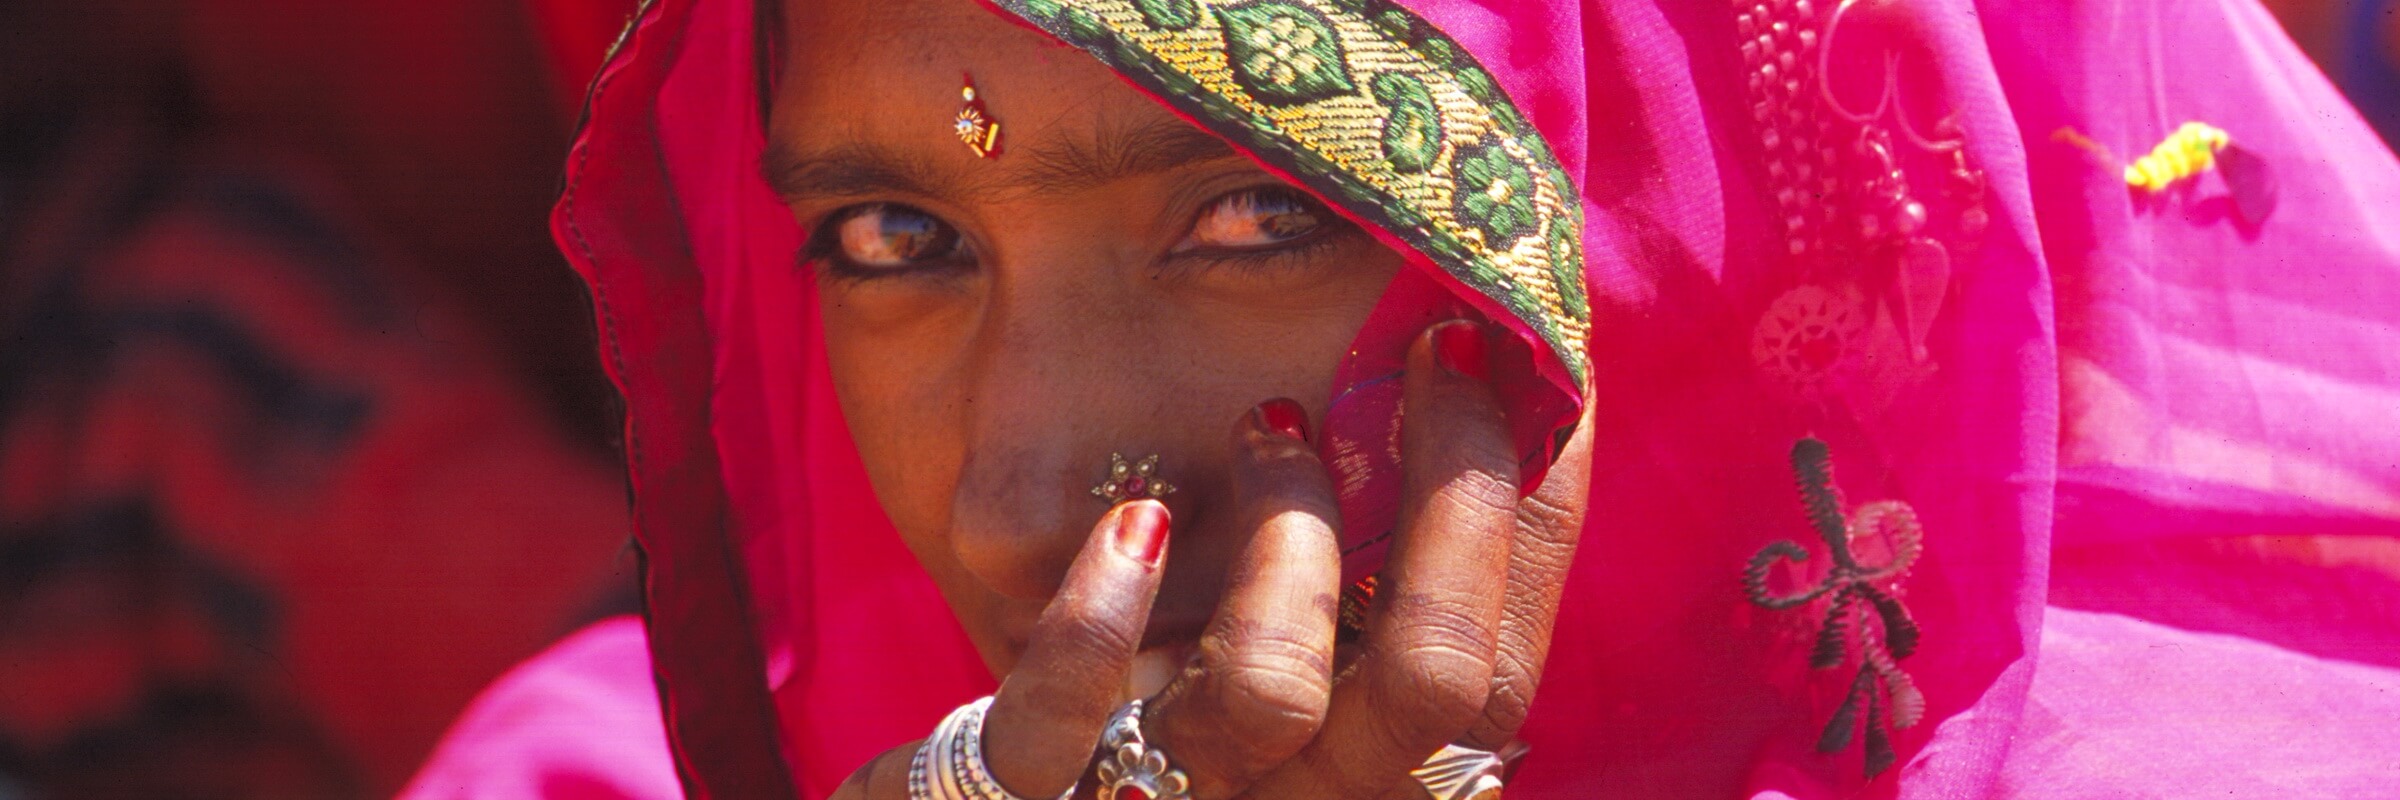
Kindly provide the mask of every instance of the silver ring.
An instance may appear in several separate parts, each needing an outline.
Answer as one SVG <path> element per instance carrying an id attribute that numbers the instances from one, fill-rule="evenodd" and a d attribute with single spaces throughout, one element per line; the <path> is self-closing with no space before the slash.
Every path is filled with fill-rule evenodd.
<path id="1" fill-rule="evenodd" d="M 910 800 L 1024 800 L 1004 789 L 996 780 L 984 760 L 982 733 L 983 722 L 993 698 L 987 696 L 954 709 L 936 728 L 933 734 L 925 740 L 912 758 L 908 775 L 908 789 Z M 1070 786 L 1058 799 L 1069 800 L 1075 788 Z"/>
<path id="2" fill-rule="evenodd" d="M 1119 708 L 1102 733 L 1103 755 L 1097 768 L 1099 800 L 1189 800 L 1189 780 L 1185 773 L 1172 767 L 1164 751 L 1149 747 L 1143 737 L 1140 727 L 1143 701 L 1136 699 Z"/>
<path id="3" fill-rule="evenodd" d="M 1444 747 L 1410 774 L 1437 800 L 1500 800 L 1505 764 L 1501 757 L 1493 752 L 1452 744 Z"/>

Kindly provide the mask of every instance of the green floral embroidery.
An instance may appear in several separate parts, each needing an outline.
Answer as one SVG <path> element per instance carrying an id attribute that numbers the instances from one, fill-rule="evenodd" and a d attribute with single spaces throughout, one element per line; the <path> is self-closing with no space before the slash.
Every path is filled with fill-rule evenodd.
<path id="1" fill-rule="evenodd" d="M 1189 28 L 1201 19 L 1197 0 L 1135 0 L 1135 4 L 1146 21 L 1153 26 L 1161 29 L 1178 30 Z"/>
<path id="2" fill-rule="evenodd" d="M 1266 101 L 1285 103 L 1302 103 L 1354 91 L 1339 38 L 1325 21 L 1307 9 L 1284 3 L 1271 2 L 1215 9 L 1225 28 L 1228 49 L 1235 73 L 1245 87 Z"/>
<path id="3" fill-rule="evenodd" d="M 1584 288 L 1584 261 L 1581 246 L 1581 231 L 1553 220 L 1548 238 L 1551 268 L 1562 294 L 1570 304 L 1580 306 L 1587 304 Z"/>
<path id="4" fill-rule="evenodd" d="M 1497 89 L 1488 73 L 1477 67 L 1471 66 L 1459 67 L 1454 77 L 1469 96 L 1481 101 L 1488 102 L 1499 94 Z"/>
<path id="5" fill-rule="evenodd" d="M 1582 208 L 1575 189 L 1548 146 L 1469 54 L 1432 25 L 1388 0 L 991 0 L 997 7 L 1090 53 L 1150 93 L 1236 145 L 1423 253 L 1448 274 L 1498 303 L 1547 342 L 1575 381 L 1585 378 L 1589 312 L 1581 281 Z"/>
<path id="6" fill-rule="evenodd" d="M 1485 234 L 1487 246 L 1503 247 L 1529 230 L 1535 218 L 1532 174 L 1526 167 L 1497 146 L 1477 145 L 1461 149 L 1455 158 L 1456 192 L 1460 218 L 1478 225 Z"/>
<path id="7" fill-rule="evenodd" d="M 1059 15 L 1063 25 L 1059 35 L 1072 43 L 1089 48 L 1109 47 L 1112 39 L 1112 31 L 1101 19 L 1082 8 L 1068 7 Z"/>
<path id="8" fill-rule="evenodd" d="M 1434 38 L 1417 43 L 1416 50 L 1431 63 L 1443 69 L 1451 69 L 1457 60 L 1457 51 L 1455 46 L 1446 39 Z M 1401 34 L 1407 32 L 1407 25 L 1410 20 L 1406 14 L 1397 14 L 1399 20 L 1394 25 Z"/>
<path id="9" fill-rule="evenodd" d="M 1421 81 L 1401 73 L 1382 73 L 1371 82 L 1373 94 L 1384 107 L 1386 114 L 1381 142 L 1384 158 L 1397 170 L 1405 172 L 1421 172 L 1432 164 L 1438 152 L 1441 136 L 1438 113 L 1431 96 Z"/>
<path id="10" fill-rule="evenodd" d="M 1524 119 L 1518 110 L 1511 106 L 1498 106 L 1493 109 L 1493 118 L 1505 129 L 1531 129 L 1531 125 Z"/>
<path id="11" fill-rule="evenodd" d="M 1821 753 L 1845 751 L 1855 732 L 1863 727 L 1864 772 L 1870 778 L 1893 766 L 1896 756 L 1887 726 L 1907 729 L 1922 720 L 1926 698 L 1898 663 L 1916 650 L 1921 633 L 1894 589 L 1923 550 L 1923 533 L 1913 508 L 1901 501 L 1867 503 L 1845 517 L 1840 496 L 1833 482 L 1829 447 L 1821 440 L 1803 437 L 1792 449 L 1791 460 L 1807 515 L 1833 562 L 1822 579 L 1792 594 L 1775 594 L 1768 585 L 1773 565 L 1786 561 L 1796 566 L 1810 559 L 1809 550 L 1790 539 L 1773 542 L 1754 555 L 1743 572 L 1745 594 L 1752 603 L 1768 609 L 1792 609 L 1831 596 L 1808 663 L 1814 670 L 1839 668 L 1856 654 L 1859 665 L 1845 699 L 1830 718 L 1817 743 Z M 1881 564 L 1861 563 L 1854 546 L 1868 537 L 1880 538 L 1890 554 Z M 1866 720 L 1862 727 L 1859 720 L 1862 705 Z"/>

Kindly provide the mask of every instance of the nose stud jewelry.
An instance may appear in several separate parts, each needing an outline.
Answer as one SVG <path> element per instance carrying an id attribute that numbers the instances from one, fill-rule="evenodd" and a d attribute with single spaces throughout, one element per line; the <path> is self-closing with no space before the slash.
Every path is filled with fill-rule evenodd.
<path id="1" fill-rule="evenodd" d="M 1111 452 L 1108 476 L 1098 485 L 1091 488 L 1090 493 L 1111 503 L 1129 499 L 1161 498 L 1175 491 L 1176 487 L 1157 477 L 1158 455 L 1154 454 L 1143 457 L 1138 462 L 1128 463 L 1120 453 Z"/>
<path id="2" fill-rule="evenodd" d="M 977 156 L 985 158 L 996 158 L 999 152 L 1000 138 L 1000 124 L 990 116 L 972 81 L 971 75 L 962 75 L 962 104 L 954 124 L 954 132 Z"/>

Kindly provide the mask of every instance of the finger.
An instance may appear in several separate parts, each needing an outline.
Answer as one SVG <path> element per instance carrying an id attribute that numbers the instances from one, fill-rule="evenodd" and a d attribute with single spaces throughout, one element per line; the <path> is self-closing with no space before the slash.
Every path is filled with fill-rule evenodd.
<path id="1" fill-rule="evenodd" d="M 1278 399 L 1254 408 L 1234 429 L 1233 483 L 1242 527 L 1251 536 L 1230 567 L 1224 596 L 1197 646 L 1195 662 L 1162 692 L 1145 713 L 1145 735 L 1191 777 L 1194 798 L 1232 797 L 1267 770 L 1289 759 L 1317 735 L 1330 694 L 1340 563 L 1334 524 L 1339 515 L 1329 475 L 1306 438 L 1306 411 L 1293 401 Z"/>
<path id="2" fill-rule="evenodd" d="M 1361 656 L 1334 689 L 1323 730 L 1308 747 L 1261 782 L 1272 796 L 1343 797 L 1378 795 L 1410 780 L 1406 774 L 1480 720 L 1491 688 L 1516 502 L 1516 464 L 1503 410 L 1484 378 L 1484 330 L 1471 322 L 1451 322 L 1435 326 L 1417 340 L 1410 351 L 1402 424 L 1404 492 L 1399 533 L 1369 620 Z"/>
<path id="3" fill-rule="evenodd" d="M 1057 596 L 1048 604 L 1031 633 L 1026 652 L 997 692 L 984 724 L 985 759 L 996 781 L 1020 797 L 1054 797 L 1075 784 L 1088 765 L 1106 720 L 1116 706 L 1158 588 L 1169 526 L 1168 510 L 1155 500 L 1138 500 L 1119 505 L 1102 518 L 1068 572 Z"/>
<path id="4" fill-rule="evenodd" d="M 908 799 L 907 776 L 911 761 L 922 745 L 921 739 L 884 752 L 856 771 L 836 790 L 829 800 L 904 800 Z"/>
<path id="5" fill-rule="evenodd" d="M 1539 487 L 1518 503 L 1492 688 L 1483 717 L 1458 743 L 1476 748 L 1498 752 L 1512 740 L 1527 718 L 1551 643 L 1564 586 L 1583 527 L 1591 466 L 1591 407 L 1588 403 L 1582 420 Z"/>

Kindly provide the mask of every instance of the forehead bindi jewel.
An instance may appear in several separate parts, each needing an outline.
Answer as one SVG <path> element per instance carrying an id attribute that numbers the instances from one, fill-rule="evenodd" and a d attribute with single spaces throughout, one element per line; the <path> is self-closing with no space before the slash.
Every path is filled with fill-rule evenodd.
<path id="1" fill-rule="evenodd" d="M 972 81 L 971 75 L 962 73 L 962 104 L 954 124 L 954 132 L 977 156 L 985 158 L 998 158 L 1000 147 L 1001 126 L 989 113 Z"/>

